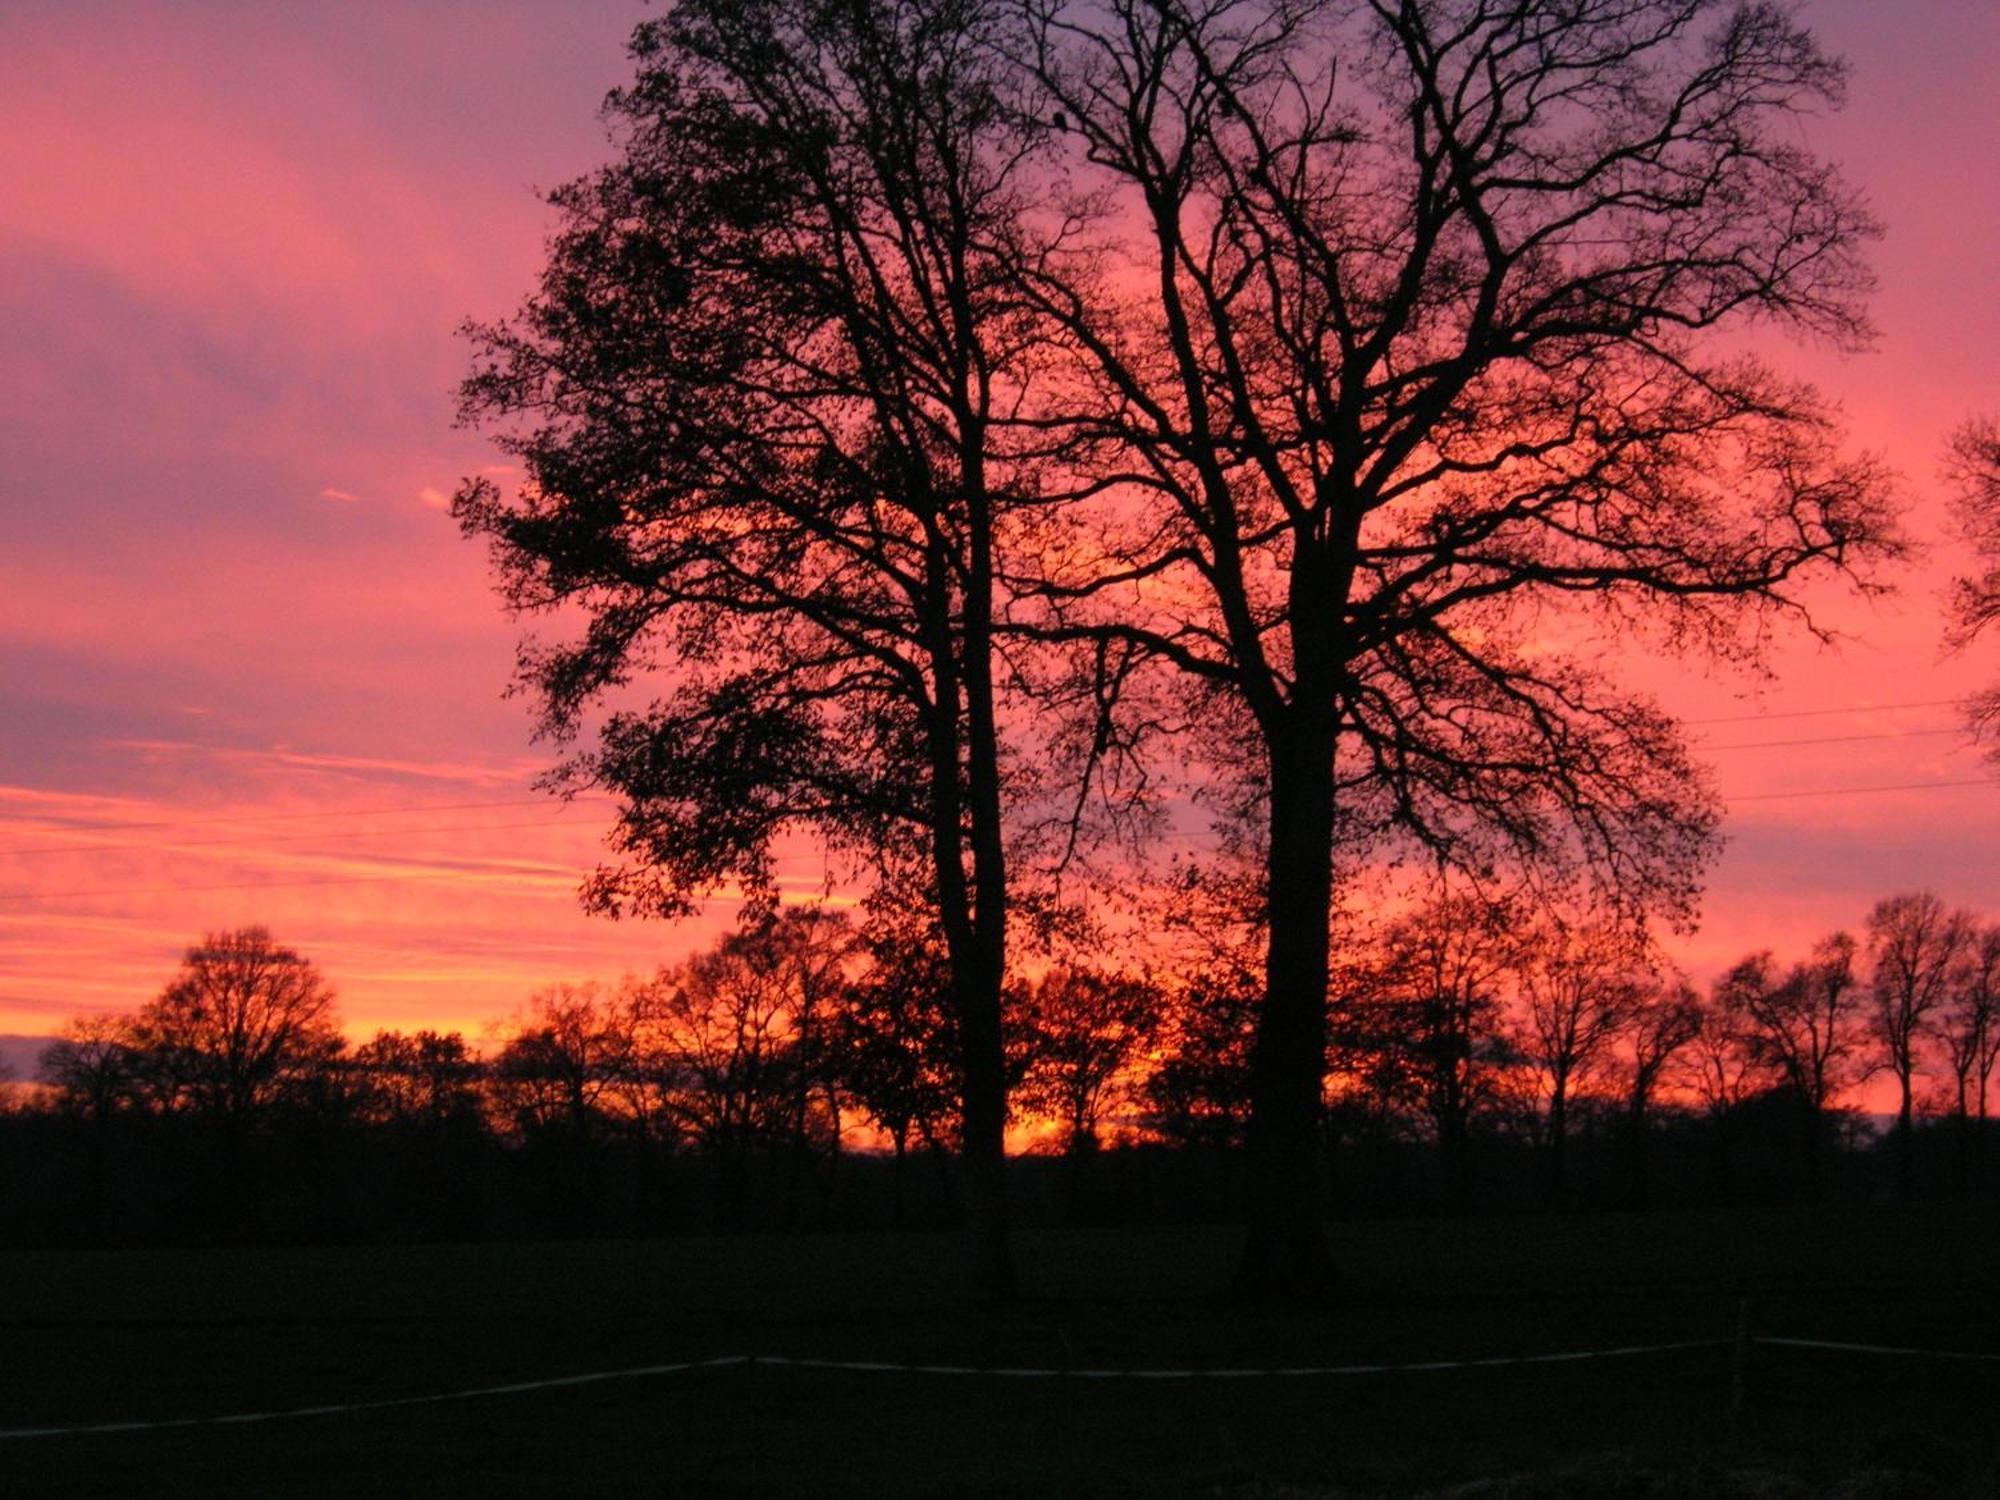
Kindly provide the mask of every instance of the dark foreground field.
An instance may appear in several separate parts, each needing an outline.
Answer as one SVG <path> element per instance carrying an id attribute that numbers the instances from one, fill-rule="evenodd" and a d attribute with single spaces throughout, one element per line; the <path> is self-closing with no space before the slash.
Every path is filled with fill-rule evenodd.
<path id="1" fill-rule="evenodd" d="M 1022 1244 L 1029 1298 L 1002 1312 L 965 1306 L 956 1296 L 954 1242 L 929 1236 L 0 1255 L 0 1428 L 224 1415 L 403 1397 L 738 1353 L 1055 1368 L 1275 1366 L 1513 1355 L 1731 1336 L 1745 1292 L 1755 1333 L 1963 1350 L 2000 1350 L 2000 1215 L 1935 1208 L 1366 1224 L 1338 1231 L 1351 1291 L 1343 1306 L 1309 1312 L 1246 1311 L 1219 1298 L 1231 1235 L 1186 1229 L 1032 1234 Z M 1739 1439 L 1729 1442 L 1732 1352 L 1727 1346 L 1580 1363 L 1229 1381 L 1017 1379 L 755 1367 L 666 1374 L 395 1408 L 233 1424 L 51 1436 L 0 1441 L 0 1494 L 690 1493 L 847 1494 L 1586 1495 L 2000 1495 L 2000 1365 L 1755 1346 L 1746 1362 Z"/>

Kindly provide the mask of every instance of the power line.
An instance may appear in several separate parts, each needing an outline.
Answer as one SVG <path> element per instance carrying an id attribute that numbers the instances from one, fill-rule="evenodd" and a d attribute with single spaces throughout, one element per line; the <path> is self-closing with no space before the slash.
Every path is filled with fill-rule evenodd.
<path id="1" fill-rule="evenodd" d="M 1697 749 L 1704 752 L 1766 748 L 1791 747 L 1879 740 L 1966 734 L 1967 730 L 1958 726 L 1941 728 L 1888 731 L 1850 735 L 1811 737 L 1786 740 L 1697 745 Z"/>
<path id="2" fill-rule="evenodd" d="M 1963 697 L 1887 704 L 1851 705 L 1842 707 L 1740 715 L 1681 720 L 1686 725 L 1700 725 L 1756 722 L 1768 720 L 1801 718 L 1925 708 L 1962 706 L 1967 701 Z"/>
<path id="3" fill-rule="evenodd" d="M 1798 791 L 1749 794 L 1723 798 L 1729 802 L 1792 799 L 1920 790 L 1959 788 L 1977 786 L 2000 787 L 2000 779 L 1988 777 L 1963 780 L 1922 782 L 1860 787 L 1823 788 Z"/>

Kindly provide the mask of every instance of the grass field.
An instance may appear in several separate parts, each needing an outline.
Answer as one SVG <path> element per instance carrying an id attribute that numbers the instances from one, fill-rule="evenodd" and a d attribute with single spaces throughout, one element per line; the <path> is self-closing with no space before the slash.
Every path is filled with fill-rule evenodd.
<path id="1" fill-rule="evenodd" d="M 1022 1242 L 1027 1298 L 997 1311 L 960 1300 L 951 1238 L 848 1236 L 555 1244 L 0 1255 L 0 1428 L 191 1417 L 385 1399 L 732 1353 L 1050 1367 L 1271 1366 L 1513 1355 L 1731 1335 L 1745 1294 L 1755 1333 L 2000 1351 L 2000 1215 L 1932 1208 L 1360 1224 L 1337 1231 L 1349 1292 L 1338 1306 L 1302 1312 L 1241 1309 L 1220 1297 L 1234 1240 L 1226 1231 L 1175 1229 L 1030 1234 Z M 2000 1366 L 1755 1347 L 1746 1363 L 1739 1441 L 1728 1442 L 1732 1351 L 1726 1347 L 1582 1364 L 1216 1382 L 1021 1380 L 736 1367 L 417 1406 L 244 1424 L 48 1437 L 0 1443 L 0 1494 L 1207 1494 L 1231 1496 L 1394 1494 L 2000 1495 Z"/>

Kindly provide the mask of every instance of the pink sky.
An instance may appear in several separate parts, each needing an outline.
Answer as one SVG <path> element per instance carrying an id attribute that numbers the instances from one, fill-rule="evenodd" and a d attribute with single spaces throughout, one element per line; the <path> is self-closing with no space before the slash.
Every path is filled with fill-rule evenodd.
<path id="1" fill-rule="evenodd" d="M 168 977 L 181 947 L 203 930 L 261 921 L 318 961 L 339 990 L 348 1024 L 482 1027 L 546 983 L 652 967 L 709 938 L 729 912 L 677 927 L 586 920 L 572 894 L 595 849 L 603 807 L 558 808 L 529 789 L 548 752 L 529 743 L 525 705 L 502 701 L 515 636 L 489 591 L 484 559 L 438 508 L 460 477 L 498 461 L 478 440 L 450 428 L 451 391 L 466 362 L 454 325 L 506 311 L 530 285 L 548 220 L 535 194 L 602 159 L 596 103 L 624 75 L 623 40 L 643 9 L 623 2 L 338 5 L 14 3 L 0 17 L 0 611 L 0 1032 L 44 1032 L 78 1011 L 136 1006 Z M 1942 547 L 1888 604 L 1828 606 L 1851 640 L 1837 655 L 1787 647 L 1760 694 L 1676 664 L 1639 664 L 1646 686 L 1702 724 L 1731 807 L 1729 852 L 1714 871 L 1703 929 L 1679 954 L 1702 977 L 1754 946 L 1794 953 L 1890 891 L 1921 886 L 2000 918 L 2000 785 L 1849 794 L 1843 788 L 1976 781 L 1984 771 L 1944 703 L 2000 676 L 2000 641 L 1961 659 L 1940 656 L 1938 594 L 1954 560 Z M 1844 401 L 1858 445 L 1881 450 L 1909 478 L 1914 531 L 1938 536 L 1935 460 L 1948 430 L 1974 409 L 2000 410 L 2000 93 L 2000 10 L 1984 0 L 1820 0 L 1803 9 L 1855 71 L 1849 111 L 1797 128 L 1866 188 L 1890 232 L 1878 254 L 1880 347 L 1860 358 L 1804 349 L 1779 355 Z M 823 873 L 804 860 L 787 873 L 805 890 Z"/>

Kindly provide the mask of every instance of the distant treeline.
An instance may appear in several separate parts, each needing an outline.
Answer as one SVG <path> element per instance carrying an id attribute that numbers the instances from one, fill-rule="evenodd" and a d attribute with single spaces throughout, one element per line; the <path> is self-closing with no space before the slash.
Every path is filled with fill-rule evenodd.
<path id="1" fill-rule="evenodd" d="M 945 1224 L 955 1216 L 956 1049 L 936 946 L 906 926 L 793 907 L 757 918 L 686 964 L 612 986 L 559 986 L 534 995 L 483 1056 L 460 1033 L 386 1032 L 355 1046 L 339 1030 L 331 990 L 311 963 L 257 927 L 207 937 L 158 997 L 131 1014 L 77 1019 L 44 1052 L 39 1080 L 0 1119 L 0 1234 L 18 1244 L 475 1237 Z M 1322 1128 L 1331 1212 L 1361 1215 L 1983 1192 L 1996 1188 L 1988 1091 L 2000 1042 L 2000 931 L 1919 893 L 1879 902 L 1861 939 L 1836 932 L 1795 963 L 1752 954 L 1701 995 L 1650 961 L 1644 945 L 1624 929 L 1452 894 L 1375 925 L 1340 968 Z M 1177 975 L 1059 963 L 1007 992 L 1009 1087 L 1020 1151 L 1011 1169 L 1024 1218 L 1071 1222 L 1222 1219 L 1238 1215 L 1256 976 L 1226 961 Z M 1883 1131 L 1853 1109 L 1859 1085 L 1881 1073 L 1895 1078 L 1903 1113 Z"/>

